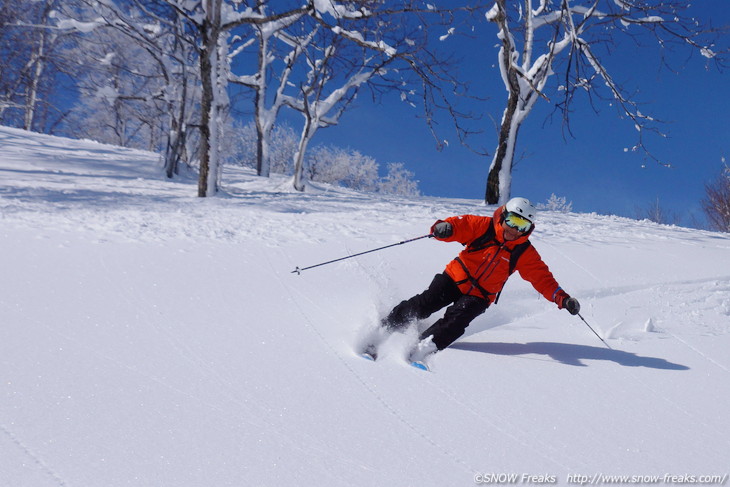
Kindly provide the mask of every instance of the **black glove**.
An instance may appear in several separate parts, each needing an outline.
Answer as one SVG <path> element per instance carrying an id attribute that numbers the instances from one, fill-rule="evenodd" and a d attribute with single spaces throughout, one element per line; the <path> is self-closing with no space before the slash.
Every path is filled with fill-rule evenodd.
<path id="1" fill-rule="evenodd" d="M 450 237 L 453 233 L 453 228 L 451 224 L 445 221 L 441 221 L 436 223 L 432 228 L 432 232 L 435 237 L 443 239 Z"/>
<path id="2" fill-rule="evenodd" d="M 580 304 L 577 299 L 572 297 L 567 297 L 563 302 L 563 307 L 572 315 L 577 315 L 580 311 Z"/>

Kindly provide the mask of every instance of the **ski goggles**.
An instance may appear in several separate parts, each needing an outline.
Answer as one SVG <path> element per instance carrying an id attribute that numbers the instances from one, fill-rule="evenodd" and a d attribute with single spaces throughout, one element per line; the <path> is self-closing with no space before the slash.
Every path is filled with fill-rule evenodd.
<path id="1" fill-rule="evenodd" d="M 529 220 L 513 212 L 508 212 L 505 216 L 504 221 L 506 225 L 523 233 L 527 232 L 532 226 L 532 222 Z"/>

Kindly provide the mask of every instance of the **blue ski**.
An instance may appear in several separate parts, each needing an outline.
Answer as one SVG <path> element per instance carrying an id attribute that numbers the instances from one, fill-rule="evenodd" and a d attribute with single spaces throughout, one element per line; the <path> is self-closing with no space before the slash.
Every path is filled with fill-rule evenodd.
<path id="1" fill-rule="evenodd" d="M 358 355 L 363 358 L 372 361 L 376 361 L 377 359 L 377 354 L 375 354 L 365 351 L 366 352 L 362 352 Z"/>
<path id="2" fill-rule="evenodd" d="M 428 371 L 430 371 L 429 367 L 422 361 L 413 361 L 409 363 L 411 366 L 421 370 Z"/>
<path id="3" fill-rule="evenodd" d="M 372 361 L 376 361 L 378 356 L 376 346 L 373 344 L 369 344 L 359 353 L 360 357 Z"/>

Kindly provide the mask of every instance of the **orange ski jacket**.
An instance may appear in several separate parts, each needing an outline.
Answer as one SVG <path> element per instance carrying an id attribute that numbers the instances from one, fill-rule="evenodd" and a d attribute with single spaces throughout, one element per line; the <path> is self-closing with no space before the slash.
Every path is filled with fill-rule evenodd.
<path id="1" fill-rule="evenodd" d="M 548 300 L 554 302 L 562 309 L 562 302 L 568 295 L 561 288 L 535 248 L 529 241 L 531 231 L 515 240 L 505 242 L 501 222 L 503 207 L 499 207 L 492 217 L 469 215 L 456 216 L 435 222 L 446 221 L 452 225 L 453 233 L 447 238 L 437 240 L 462 243 L 465 247 L 456 258 L 447 264 L 445 271 L 455 282 L 463 294 L 485 298 L 491 303 L 495 302 L 508 278 L 515 270 Z"/>

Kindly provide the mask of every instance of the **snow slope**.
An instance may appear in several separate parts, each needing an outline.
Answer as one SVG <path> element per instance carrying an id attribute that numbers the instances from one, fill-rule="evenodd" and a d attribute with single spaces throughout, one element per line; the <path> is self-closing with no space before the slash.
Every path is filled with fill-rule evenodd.
<path id="1" fill-rule="evenodd" d="M 391 337 L 378 364 L 359 359 L 352 349 L 379 317 L 400 300 L 422 290 L 461 247 L 426 239 L 294 275 L 291 270 L 424 234 L 435 219 L 456 214 L 493 212 L 473 200 L 383 198 L 321 186 L 305 194 L 292 194 L 285 179 L 262 180 L 245 171 L 228 169 L 222 197 L 196 199 L 194 179 L 166 182 L 154 154 L 89 143 L 0 128 L 0 486 L 465 486 L 499 482 L 526 485 L 603 481 L 672 483 L 671 475 L 721 484 L 730 472 L 730 238 L 726 235 L 591 214 L 542 213 L 533 241 L 565 289 L 582 301 L 584 316 L 615 350 L 608 350 L 579 319 L 555 308 L 515 275 L 498 304 L 476 319 L 460 342 L 435 357 L 431 374 L 407 366 L 402 358 L 416 331 Z"/>

